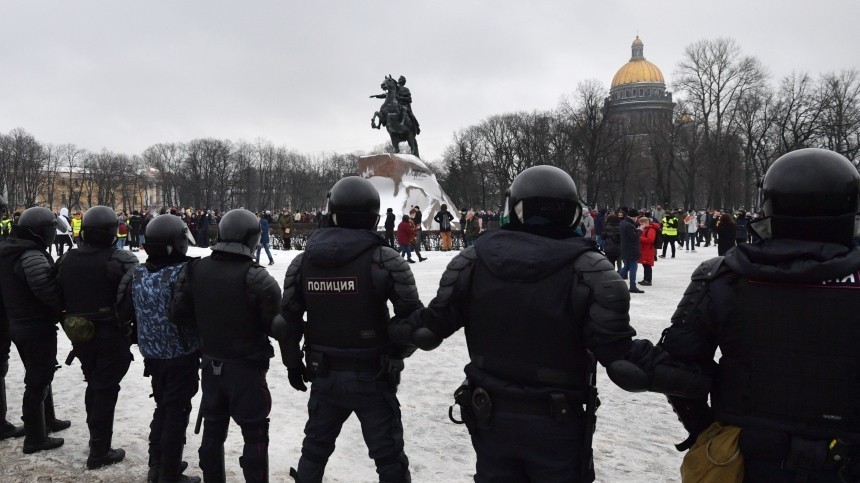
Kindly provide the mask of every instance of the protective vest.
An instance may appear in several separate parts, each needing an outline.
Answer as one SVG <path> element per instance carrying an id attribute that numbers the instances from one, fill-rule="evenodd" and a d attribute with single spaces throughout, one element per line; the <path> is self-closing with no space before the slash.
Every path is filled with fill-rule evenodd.
<path id="1" fill-rule="evenodd" d="M 261 326 L 257 312 L 248 300 L 246 282 L 247 274 L 254 261 L 246 258 L 228 258 L 215 260 L 208 256 L 194 263 L 190 283 L 201 351 L 204 357 L 219 360 L 268 360 L 271 349 L 268 339 Z"/>
<path id="2" fill-rule="evenodd" d="M 82 224 L 82 219 L 80 218 L 74 217 L 76 218 L 72 218 L 71 223 L 73 234 L 74 237 L 78 237 L 80 233 Z"/>
<path id="3" fill-rule="evenodd" d="M 678 219 L 675 217 L 664 217 L 662 220 L 662 234 L 668 236 L 677 236 L 678 232 L 677 227 Z"/>
<path id="4" fill-rule="evenodd" d="M 583 322 L 588 306 L 576 307 L 572 305 L 572 292 L 576 282 L 572 265 L 563 266 L 542 280 L 521 282 L 497 279 L 479 258 L 472 274 L 467 321 L 465 330 L 471 361 L 477 367 L 498 378 L 525 385 L 582 388 L 586 387 L 588 368 L 587 355 L 582 332 Z"/>
<path id="5" fill-rule="evenodd" d="M 197 336 L 191 329 L 178 327 L 170 322 L 168 314 L 175 287 L 175 282 L 181 270 L 186 266 L 186 261 L 178 264 L 167 266 L 156 272 L 151 272 L 143 265 L 136 265 L 133 270 L 131 290 L 137 324 L 138 346 L 143 357 L 153 359 L 174 359 L 197 350 Z"/>
<path id="6" fill-rule="evenodd" d="M 17 253 L 10 253 L 0 258 L 0 291 L 2 291 L 3 303 L 9 321 L 43 320 L 52 324 L 56 322 L 54 311 L 39 300 L 30 288 L 25 279 L 16 275 L 14 268 L 21 256 L 29 250 L 23 249 Z M 54 265 L 51 257 L 45 254 L 49 264 Z"/>
<path id="7" fill-rule="evenodd" d="M 0 221 L 0 235 L 5 235 L 7 236 L 11 234 L 11 219 L 8 219 Z"/>
<path id="8" fill-rule="evenodd" d="M 721 326 L 721 333 L 732 334 L 719 344 L 723 355 L 711 397 L 716 420 L 741 426 L 748 425 L 764 426 L 811 438 L 826 438 L 845 437 L 855 440 L 860 436 L 860 352 L 857 348 L 860 332 L 857 316 L 860 311 L 860 272 L 838 280 L 814 284 L 783 284 L 740 279 L 736 286 L 736 305 Z"/>
<path id="9" fill-rule="evenodd" d="M 108 268 L 108 263 L 114 252 L 114 248 L 105 248 L 95 249 L 86 248 L 69 251 L 64 257 L 57 276 L 58 281 L 62 287 L 67 314 L 82 316 L 94 321 L 115 321 L 114 307 L 116 303 L 117 293 L 117 288 L 121 280 L 121 273 L 110 274 Z"/>
<path id="10" fill-rule="evenodd" d="M 371 270 L 373 249 L 369 249 L 346 264 L 338 267 L 321 267 L 314 265 L 305 257 L 302 264 L 302 290 L 306 306 L 307 320 L 305 331 L 305 341 L 310 344 L 347 349 L 366 349 L 383 347 L 389 343 L 387 328 L 389 321 L 387 302 L 373 286 L 371 276 Z"/>

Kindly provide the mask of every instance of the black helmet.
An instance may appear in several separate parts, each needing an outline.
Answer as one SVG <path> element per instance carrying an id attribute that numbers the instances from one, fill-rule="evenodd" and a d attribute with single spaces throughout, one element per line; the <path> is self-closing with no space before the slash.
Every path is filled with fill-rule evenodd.
<path id="1" fill-rule="evenodd" d="M 256 215 L 250 211 L 241 208 L 228 211 L 221 219 L 218 225 L 217 241 L 214 250 L 238 254 L 253 257 L 261 237 L 260 223 Z"/>
<path id="2" fill-rule="evenodd" d="M 380 198 L 378 192 L 371 182 L 361 177 L 351 176 L 339 180 L 331 189 L 328 194 L 327 212 L 330 218 L 330 225 L 339 227 L 376 230 L 379 220 Z"/>
<path id="3" fill-rule="evenodd" d="M 93 206 L 85 211 L 81 223 L 81 228 L 80 237 L 86 243 L 93 246 L 109 247 L 113 244 L 117 235 L 118 224 L 118 217 L 114 210 L 105 206 Z"/>
<path id="4" fill-rule="evenodd" d="M 825 149 L 809 148 L 794 151 L 784 155 L 775 161 L 767 171 L 760 184 L 757 203 L 758 210 L 766 217 L 752 225 L 755 232 L 764 238 L 822 241 L 850 245 L 858 224 L 854 221 L 860 209 L 860 174 L 852 163 L 840 154 Z"/>
<path id="5" fill-rule="evenodd" d="M 562 227 L 574 226 L 580 221 L 582 213 L 582 207 L 576 186 L 569 174 L 562 170 L 552 166 L 542 165 L 528 168 L 515 177 L 506 195 L 504 212 L 512 224 L 545 225 L 554 225 Z"/>
<path id="6" fill-rule="evenodd" d="M 177 216 L 164 214 L 157 216 L 150 221 L 145 230 L 145 239 L 144 248 L 149 255 L 166 257 L 175 253 L 186 254 L 190 243 L 194 244 L 195 242 L 188 229 L 187 225 Z"/>
<path id="7" fill-rule="evenodd" d="M 13 225 L 16 237 L 36 242 L 46 248 L 52 244 L 56 235 L 57 220 L 56 215 L 46 208 L 40 207 L 32 207 L 25 210 L 18 219 L 17 225 Z"/>

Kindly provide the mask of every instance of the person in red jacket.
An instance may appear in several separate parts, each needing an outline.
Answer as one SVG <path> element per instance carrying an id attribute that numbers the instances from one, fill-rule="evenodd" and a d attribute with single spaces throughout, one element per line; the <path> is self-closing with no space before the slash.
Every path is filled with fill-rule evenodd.
<path id="1" fill-rule="evenodd" d="M 656 249 L 655 244 L 658 230 L 657 225 L 651 223 L 651 219 L 647 216 L 641 216 L 638 221 L 641 230 L 640 239 L 641 254 L 638 262 L 643 265 L 644 273 L 644 280 L 640 282 L 640 285 L 648 286 L 652 285 L 652 268 L 655 262 Z"/>
<path id="2" fill-rule="evenodd" d="M 401 256 L 406 256 L 409 263 L 415 263 L 411 256 L 412 251 L 411 246 L 412 242 L 416 237 L 414 225 L 411 221 L 409 215 L 403 215 L 401 223 L 398 226 L 396 235 Z"/>

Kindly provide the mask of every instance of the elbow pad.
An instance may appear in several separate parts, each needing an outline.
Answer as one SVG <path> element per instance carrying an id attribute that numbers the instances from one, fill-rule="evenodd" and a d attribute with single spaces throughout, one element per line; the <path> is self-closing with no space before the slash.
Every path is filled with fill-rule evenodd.
<path id="1" fill-rule="evenodd" d="M 420 327 L 412 333 L 412 342 L 419 348 L 425 351 L 429 351 L 434 349 L 440 345 L 443 340 L 429 329 L 425 327 Z"/>
<path id="2" fill-rule="evenodd" d="M 651 376 L 645 371 L 633 363 L 623 359 L 619 359 L 606 366 L 606 370 L 610 380 L 622 389 L 629 392 L 643 392 L 648 391 L 651 381 Z"/>
<path id="3" fill-rule="evenodd" d="M 706 398 L 710 391 L 712 380 L 710 376 L 686 367 L 681 367 L 662 364 L 657 365 L 650 374 L 631 362 L 622 359 L 610 363 L 606 368 L 607 374 L 612 381 L 621 388 L 629 392 L 653 392 L 693 399 L 701 399 Z"/>
<path id="4" fill-rule="evenodd" d="M 271 333 L 274 338 L 279 341 L 286 340 L 289 332 L 288 329 L 288 324 L 285 318 L 281 314 L 277 314 L 273 319 L 271 325 Z"/>

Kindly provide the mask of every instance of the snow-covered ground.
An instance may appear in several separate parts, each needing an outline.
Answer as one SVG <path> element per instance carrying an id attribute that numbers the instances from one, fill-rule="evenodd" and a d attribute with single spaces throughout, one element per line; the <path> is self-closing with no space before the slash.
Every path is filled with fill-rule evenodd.
<path id="1" fill-rule="evenodd" d="M 77 359 L 70 367 L 65 365 L 56 373 L 53 386 L 58 417 L 72 420 L 72 428 L 54 435 L 65 438 L 66 444 L 59 449 L 30 455 L 22 455 L 22 439 L 0 441 L 0 482 L 121 482 L 144 481 L 146 473 L 149 425 L 154 407 L 149 379 L 143 377 L 143 362 L 134 346 L 135 359 L 122 384 L 115 421 L 113 446 L 125 448 L 127 454 L 125 462 L 95 471 L 86 470 L 88 433 L 85 425 L 84 398 L 85 385 Z M 475 459 L 466 428 L 450 422 L 447 415 L 453 392 L 464 378 L 462 370 L 468 359 L 462 330 L 431 352 L 419 351 L 408 360 L 399 391 L 407 453 L 414 482 L 472 482 Z M 680 454 L 672 446 L 687 436 L 662 395 L 648 393 L 628 394 L 613 385 L 601 367 L 598 379 L 601 403 L 594 443 L 597 480 L 604 482 L 634 481 L 638 482 L 679 481 Z M 679 251 L 676 259 L 660 259 L 654 268 L 654 286 L 642 287 L 646 294 L 632 294 L 631 319 L 640 336 L 656 342 L 666 326 L 697 264 L 717 254 L 714 245 L 694 253 Z M 270 473 L 272 482 L 289 481 L 289 468 L 296 465 L 300 454 L 308 394 L 295 391 L 287 383 L 287 373 L 277 353 L 267 377 L 273 400 L 270 435 Z M 327 469 L 326 482 L 377 482 L 373 461 L 369 458 L 355 417 L 346 422 Z M 429 260 L 412 265 L 422 301 L 427 304 L 435 295 L 441 273 L 456 252 L 424 252 Z M 8 378 L 9 419 L 19 424 L 24 372 L 19 357 L 13 347 Z M 241 430 L 233 424 L 226 445 L 227 481 L 243 481 L 238 461 L 242 446 Z M 190 464 L 187 474 L 200 475 L 197 452 L 201 437 L 192 433 L 199 400 L 198 393 L 187 435 L 185 458 Z M 267 267 L 280 284 L 290 262 L 298 251 L 274 251 L 275 266 Z M 61 364 L 70 350 L 70 343 L 60 332 L 58 358 Z M 205 256 L 209 250 L 192 248 L 189 255 Z"/>

